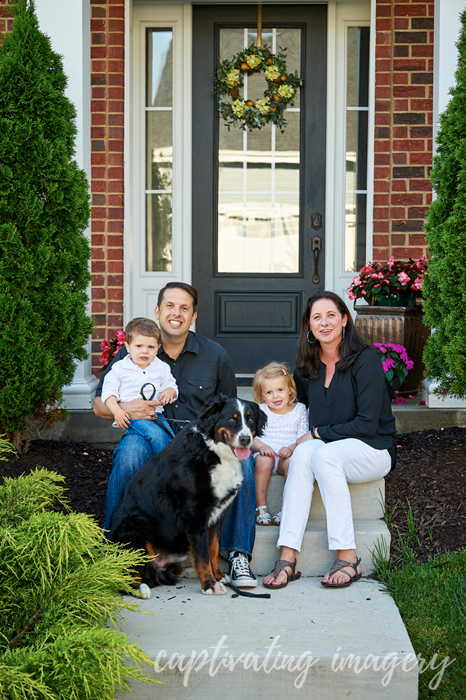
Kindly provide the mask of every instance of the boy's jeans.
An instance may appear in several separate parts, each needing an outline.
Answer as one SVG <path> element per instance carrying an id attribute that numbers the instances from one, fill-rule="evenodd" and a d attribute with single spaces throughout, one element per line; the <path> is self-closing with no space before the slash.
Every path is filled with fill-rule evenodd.
<path id="1" fill-rule="evenodd" d="M 125 434 L 113 454 L 113 468 L 108 482 L 106 504 L 105 530 L 110 530 L 113 513 L 122 498 L 127 484 L 138 469 L 153 457 L 170 442 L 168 435 L 157 424 L 158 420 L 170 428 L 165 418 L 158 418 L 156 422 L 142 419 L 132 420 L 130 429 L 125 430 Z M 236 551 L 242 552 L 250 558 L 255 541 L 255 504 L 254 460 L 251 456 L 248 460 L 242 462 L 244 478 L 239 493 L 229 508 L 223 521 L 221 529 L 220 548 L 223 552 Z"/>

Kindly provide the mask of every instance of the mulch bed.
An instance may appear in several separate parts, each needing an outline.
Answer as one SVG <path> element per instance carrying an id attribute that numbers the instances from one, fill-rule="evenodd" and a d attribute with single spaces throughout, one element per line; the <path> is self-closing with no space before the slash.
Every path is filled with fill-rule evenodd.
<path id="1" fill-rule="evenodd" d="M 438 431 L 427 431 L 398 435 L 398 462 L 396 468 L 386 479 L 386 510 L 390 517 L 390 526 L 392 534 L 392 554 L 396 560 L 401 548 L 400 538 L 409 539 L 411 549 L 420 561 L 426 561 L 435 553 L 456 551 L 466 547 L 466 428 L 450 428 Z M 106 488 L 112 465 L 112 451 L 96 449 L 90 446 L 37 440 L 32 442 L 29 451 L 19 457 L 0 462 L 0 484 L 4 477 L 16 477 L 39 466 L 58 472 L 66 478 L 67 496 L 72 509 L 94 515 L 102 527 L 104 522 Z M 411 529 L 411 539 L 406 516 L 410 506 L 413 514 L 415 527 Z"/>

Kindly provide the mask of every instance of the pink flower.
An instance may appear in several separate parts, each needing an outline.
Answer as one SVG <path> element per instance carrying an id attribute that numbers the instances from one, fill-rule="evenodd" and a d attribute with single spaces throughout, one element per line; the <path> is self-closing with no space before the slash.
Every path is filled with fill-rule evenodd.
<path id="1" fill-rule="evenodd" d="M 357 298 L 355 294 L 352 293 L 352 287 L 349 287 L 348 290 L 348 296 L 350 300 L 355 300 Z"/>
<path id="2" fill-rule="evenodd" d="M 414 365 L 414 362 L 411 360 L 407 360 L 406 362 L 406 366 L 408 370 L 409 370 L 413 369 Z"/>
<path id="3" fill-rule="evenodd" d="M 361 284 L 361 279 L 359 275 L 358 275 L 353 278 L 353 285 L 358 286 Z"/>
<path id="4" fill-rule="evenodd" d="M 387 264 L 390 269 L 393 267 L 394 263 L 394 256 L 393 256 L 388 260 Z"/>
<path id="5" fill-rule="evenodd" d="M 377 276 L 379 279 L 383 279 L 384 277 L 383 273 L 381 272 L 380 271 L 377 275 Z"/>
<path id="6" fill-rule="evenodd" d="M 412 288 L 414 290 L 418 290 L 422 289 L 423 281 L 423 277 L 419 276 L 418 276 L 414 282 L 413 281 Z"/>
<path id="7" fill-rule="evenodd" d="M 117 340 L 125 342 L 126 338 L 125 339 L 125 334 L 123 330 L 120 329 L 116 331 L 116 336 Z"/>
<path id="8" fill-rule="evenodd" d="M 362 295 L 366 295 L 368 293 L 364 290 L 362 290 L 361 293 Z"/>
<path id="9" fill-rule="evenodd" d="M 394 400 L 395 403 L 397 404 L 401 404 L 405 403 L 405 398 L 401 396 L 396 396 Z"/>
<path id="10" fill-rule="evenodd" d="M 398 279 L 401 285 L 405 286 L 406 285 L 410 282 L 410 278 L 405 272 L 402 272 L 398 274 Z"/>
<path id="11" fill-rule="evenodd" d="M 107 340 L 103 340 L 100 345 L 101 349 L 104 351 L 108 350 L 110 347 L 110 342 Z"/>

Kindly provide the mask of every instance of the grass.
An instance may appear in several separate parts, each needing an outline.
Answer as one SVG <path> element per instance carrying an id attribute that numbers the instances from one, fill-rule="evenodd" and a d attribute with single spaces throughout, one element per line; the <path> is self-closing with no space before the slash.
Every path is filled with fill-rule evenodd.
<path id="1" fill-rule="evenodd" d="M 414 650 L 420 660 L 419 700 L 434 698 L 438 700 L 466 700 L 466 657 L 465 653 L 466 639 L 466 550 L 440 555 L 425 563 L 418 563 L 410 547 L 417 534 L 417 526 L 408 516 L 408 536 L 401 540 L 395 568 L 388 562 L 383 544 L 377 543 L 372 556 L 376 575 L 385 585 L 398 607 L 410 637 Z"/>

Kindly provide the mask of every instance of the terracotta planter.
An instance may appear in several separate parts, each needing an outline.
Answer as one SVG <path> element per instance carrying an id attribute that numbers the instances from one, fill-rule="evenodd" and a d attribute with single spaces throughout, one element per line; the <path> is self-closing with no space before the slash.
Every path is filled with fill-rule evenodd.
<path id="1" fill-rule="evenodd" d="M 423 311 L 422 306 L 409 307 L 361 306 L 356 308 L 357 314 L 355 326 L 367 343 L 372 344 L 376 342 L 386 342 L 404 345 L 409 356 L 414 362 L 414 367 L 408 374 L 406 379 L 400 388 L 399 395 L 406 396 L 417 393 L 423 375 L 424 367 L 422 360 L 423 350 L 431 331 L 423 323 Z"/>

